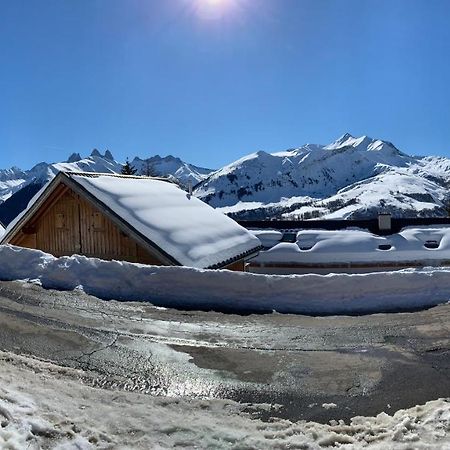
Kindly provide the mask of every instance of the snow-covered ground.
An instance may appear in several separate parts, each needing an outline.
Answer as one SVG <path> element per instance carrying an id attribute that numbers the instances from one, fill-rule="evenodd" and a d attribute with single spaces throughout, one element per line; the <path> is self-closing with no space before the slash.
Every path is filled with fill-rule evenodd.
<path id="1" fill-rule="evenodd" d="M 80 256 L 58 258 L 40 251 L 5 245 L 0 247 L 0 280 L 29 280 L 48 288 L 64 290 L 82 289 L 88 294 L 107 299 L 147 301 L 162 306 L 175 306 L 214 309 L 292 312 L 307 314 L 340 314 L 344 313 L 386 311 L 424 307 L 448 302 L 450 298 L 450 269 L 438 268 L 407 269 L 399 271 L 361 274 L 297 275 L 284 276 L 261 275 L 223 270 L 206 270 L 181 267 L 169 267 L 149 266 L 117 261 L 108 261 Z"/>
<path id="2" fill-rule="evenodd" d="M 331 448 L 350 449 L 360 448 L 377 449 L 450 449 L 450 399 L 438 399 L 410 409 L 398 411 L 391 415 L 382 413 L 375 417 L 355 417 L 347 424 L 337 418 L 328 424 L 301 421 L 297 422 L 276 418 L 263 422 L 257 416 L 260 411 L 269 411 L 277 405 L 246 405 L 227 400 L 154 397 L 136 392 L 92 388 L 79 380 L 83 372 L 22 356 L 0 352 L 0 448 L 12 450 L 50 448 L 62 450 L 115 449 L 209 448 L 214 449 L 296 448 L 311 449 Z M 322 404 L 323 408 L 332 409 L 334 404 Z"/>

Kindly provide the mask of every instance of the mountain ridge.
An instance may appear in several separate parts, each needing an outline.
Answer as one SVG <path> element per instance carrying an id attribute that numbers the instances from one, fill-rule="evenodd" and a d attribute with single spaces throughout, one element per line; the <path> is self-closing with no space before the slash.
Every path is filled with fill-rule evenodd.
<path id="1" fill-rule="evenodd" d="M 72 153 L 64 162 L 52 163 L 40 162 L 28 170 L 23 170 L 17 167 L 12 167 L 8 169 L 0 169 L 0 222 L 6 225 L 27 206 L 29 200 L 43 185 L 54 177 L 60 171 L 120 173 L 124 164 L 115 160 L 111 152 L 107 150 L 102 154 L 99 150 L 93 149 L 89 156 L 83 157 L 78 153 Z M 138 174 L 167 177 L 172 179 L 185 187 L 196 184 L 208 175 L 213 170 L 195 166 L 185 162 L 178 158 L 171 155 L 163 157 L 157 155 L 144 159 L 136 157 L 130 163 L 135 167 Z"/>
<path id="2" fill-rule="evenodd" d="M 356 137 L 346 133 L 328 145 L 310 144 L 282 151 L 268 152 L 261 150 L 244 156 L 216 170 L 207 169 L 184 162 L 180 158 L 170 155 L 163 157 L 156 155 L 146 158 L 135 157 L 131 162 L 140 175 L 165 176 L 176 180 L 186 187 L 193 186 L 194 195 L 236 219 L 330 219 L 370 218 L 381 211 L 389 212 L 398 217 L 413 217 L 422 216 L 447 217 L 450 206 L 450 159 L 442 156 L 411 156 L 401 151 L 392 142 L 365 136 Z M 95 148 L 88 157 L 83 157 L 78 153 L 72 153 L 65 162 L 51 164 L 43 162 L 26 171 L 16 167 L 0 170 L 0 220 L 7 224 L 15 214 L 25 207 L 28 196 L 61 170 L 116 173 L 121 171 L 122 163 L 117 162 L 109 150 L 102 153 Z"/>
<path id="3" fill-rule="evenodd" d="M 386 211 L 400 217 L 411 216 L 447 216 L 450 197 L 447 191 L 450 184 L 450 159 L 443 157 L 411 156 L 401 151 L 389 141 L 364 136 L 355 137 L 347 133 L 328 145 L 310 144 L 288 150 L 269 153 L 261 151 L 247 155 L 209 175 L 196 186 L 194 194 L 213 206 L 238 219 L 267 219 L 276 218 L 291 219 L 336 218 L 343 219 L 372 217 L 380 211 Z"/>

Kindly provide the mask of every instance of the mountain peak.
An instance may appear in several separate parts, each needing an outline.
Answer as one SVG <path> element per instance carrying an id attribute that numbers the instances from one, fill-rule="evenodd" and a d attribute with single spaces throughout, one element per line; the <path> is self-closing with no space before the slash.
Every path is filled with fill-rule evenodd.
<path id="1" fill-rule="evenodd" d="M 114 161 L 114 158 L 111 152 L 109 151 L 111 150 L 106 150 L 105 155 L 104 153 L 104 158 L 111 161 Z"/>
<path id="2" fill-rule="evenodd" d="M 349 133 L 348 132 L 344 134 L 334 142 L 342 142 L 342 143 L 348 140 L 349 139 L 354 139 L 355 137 Z"/>
<path id="3" fill-rule="evenodd" d="M 348 141 L 354 141 L 355 137 L 349 133 L 347 132 L 341 136 L 336 140 L 330 144 L 324 147 L 327 149 L 334 149 L 342 147 L 347 145 Z"/>
<path id="4" fill-rule="evenodd" d="M 68 163 L 74 163 L 80 161 L 82 159 L 79 153 L 75 153 L 75 152 L 71 154 L 67 160 Z"/>
<path id="5" fill-rule="evenodd" d="M 100 152 L 99 153 L 98 149 L 94 148 L 92 151 L 90 156 L 93 157 L 100 157 L 102 156 Z"/>

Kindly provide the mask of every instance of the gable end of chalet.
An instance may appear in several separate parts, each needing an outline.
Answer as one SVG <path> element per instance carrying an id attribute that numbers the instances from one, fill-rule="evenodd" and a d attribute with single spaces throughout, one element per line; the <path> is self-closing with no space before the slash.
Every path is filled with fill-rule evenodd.
<path id="1" fill-rule="evenodd" d="M 2 240 L 2 244 L 9 244 L 38 249 L 56 256 L 66 256 L 77 254 L 109 260 L 121 260 L 156 265 L 183 265 L 174 256 L 131 225 L 105 202 L 93 194 L 74 178 L 84 177 L 88 178 L 103 177 L 143 179 L 140 177 L 125 177 L 120 175 L 67 173 L 61 172 L 42 190 L 37 194 L 26 211 L 9 226 Z M 227 267 L 236 270 L 243 270 L 244 266 L 243 260 L 256 254 L 260 250 L 260 245 L 253 245 L 252 249 L 246 249 L 205 268 L 216 269 Z"/>

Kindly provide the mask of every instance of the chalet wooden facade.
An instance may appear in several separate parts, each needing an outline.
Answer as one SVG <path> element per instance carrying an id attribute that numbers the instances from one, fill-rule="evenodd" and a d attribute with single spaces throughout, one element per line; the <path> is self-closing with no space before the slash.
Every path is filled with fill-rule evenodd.
<path id="1" fill-rule="evenodd" d="M 184 215 L 189 208 L 192 199 L 176 186 L 165 180 L 143 177 L 98 174 L 60 173 L 49 185 L 38 194 L 29 207 L 5 232 L 2 242 L 23 247 L 38 249 L 56 256 L 63 256 L 77 254 L 109 260 L 118 260 L 155 265 L 189 265 L 202 268 L 226 268 L 232 270 L 244 270 L 244 260 L 255 254 L 259 248 L 259 241 L 250 239 L 251 234 L 235 223 L 225 225 L 232 228 L 234 232 L 248 241 L 244 247 L 240 245 L 230 253 L 227 248 L 226 254 L 203 258 L 206 263 L 187 260 L 187 264 L 182 259 L 176 245 L 187 253 L 195 253 L 196 242 L 185 233 L 184 241 L 178 238 L 177 242 L 167 242 L 153 239 L 152 228 L 141 219 L 129 220 L 129 216 L 134 219 L 132 210 L 123 210 L 112 201 L 113 207 L 107 203 L 108 195 L 96 196 L 96 191 L 83 185 L 82 180 L 107 179 L 110 185 L 119 184 L 128 190 L 136 183 L 136 191 L 132 190 L 134 197 L 149 195 L 152 205 L 158 204 L 154 194 L 158 189 L 169 190 L 182 202 Z M 217 212 L 195 198 L 197 209 L 200 203 L 202 212 L 220 222 L 222 219 Z M 196 223 L 196 209 L 191 224 L 197 236 L 202 223 Z M 162 204 L 160 208 L 154 208 L 154 214 L 162 214 L 167 208 Z M 214 235 L 215 229 L 205 229 L 204 233 L 211 241 L 209 234 Z M 153 191 L 146 192 L 142 187 L 151 184 Z M 160 236 L 159 230 L 155 227 L 155 238 Z M 224 216 L 222 220 L 232 220 Z"/>

